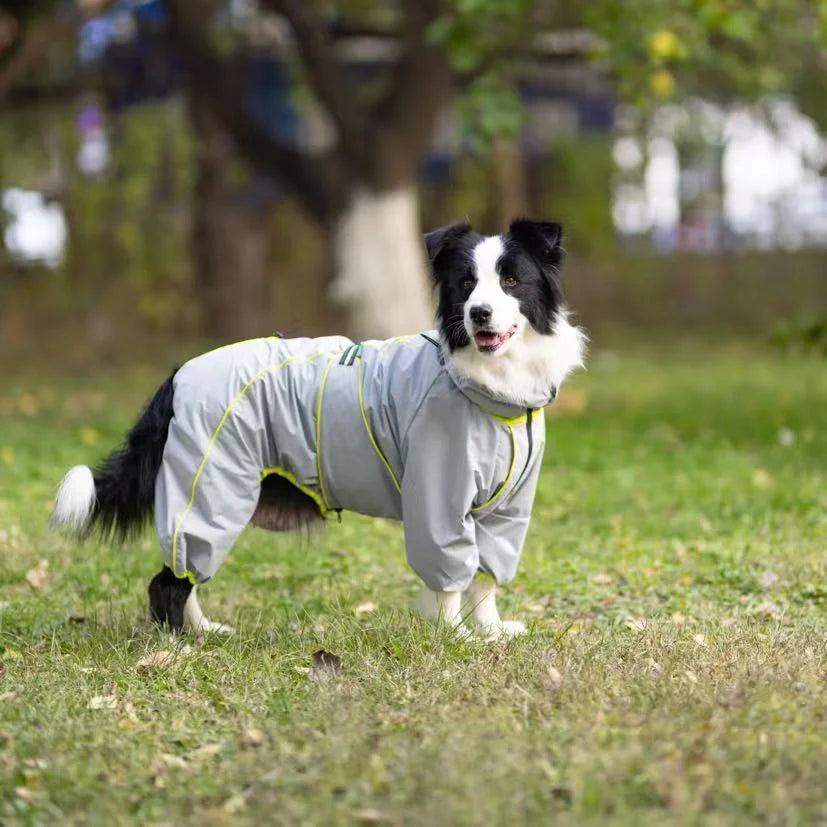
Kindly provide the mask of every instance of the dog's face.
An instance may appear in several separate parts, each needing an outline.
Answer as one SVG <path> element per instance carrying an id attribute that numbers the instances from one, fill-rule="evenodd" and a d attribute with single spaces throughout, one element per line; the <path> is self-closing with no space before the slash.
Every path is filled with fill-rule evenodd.
<path id="1" fill-rule="evenodd" d="M 468 223 L 454 224 L 431 232 L 425 238 L 434 280 L 439 291 L 438 315 L 442 334 L 451 351 L 468 347 L 493 357 L 503 354 L 521 340 L 529 327 L 541 335 L 551 335 L 554 318 L 563 301 L 559 280 L 559 272 L 563 257 L 561 246 L 562 227 L 556 223 L 515 220 L 505 235 L 485 237 L 473 231 Z"/>

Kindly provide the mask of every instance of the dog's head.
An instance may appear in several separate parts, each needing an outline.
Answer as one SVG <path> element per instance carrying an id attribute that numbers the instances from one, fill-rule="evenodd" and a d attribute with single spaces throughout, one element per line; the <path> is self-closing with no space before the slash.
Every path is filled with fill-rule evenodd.
<path id="1" fill-rule="evenodd" d="M 494 357 L 505 353 L 531 329 L 542 335 L 552 335 L 555 319 L 563 301 L 559 277 L 563 256 L 561 245 L 562 229 L 561 224 L 518 219 L 513 222 L 506 234 L 486 237 L 474 232 L 469 223 L 456 223 L 426 234 L 426 246 L 434 280 L 439 293 L 438 315 L 442 337 L 451 351 L 471 347 L 480 353 Z"/>

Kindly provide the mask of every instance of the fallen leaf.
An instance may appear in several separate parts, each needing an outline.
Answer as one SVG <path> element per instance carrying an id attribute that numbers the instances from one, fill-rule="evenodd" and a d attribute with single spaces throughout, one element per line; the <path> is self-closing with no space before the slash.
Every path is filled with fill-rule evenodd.
<path id="1" fill-rule="evenodd" d="M 15 795 L 19 798 L 24 801 L 32 801 L 34 797 L 34 791 L 26 787 L 22 786 L 17 786 L 19 787 L 15 787 Z"/>
<path id="2" fill-rule="evenodd" d="M 687 621 L 686 616 L 677 612 L 672 615 L 671 619 L 673 624 L 678 627 L 682 627 L 686 625 Z"/>
<path id="3" fill-rule="evenodd" d="M 312 665 L 308 674 L 309 679 L 314 682 L 324 682 L 338 675 L 342 670 L 341 657 L 323 650 L 318 650 L 312 654 Z"/>
<path id="4" fill-rule="evenodd" d="M 47 560 L 41 560 L 37 565 L 26 573 L 25 578 L 28 584 L 32 589 L 39 590 L 45 585 L 48 579 L 48 570 L 49 564 Z"/>
<path id="5" fill-rule="evenodd" d="M 547 668 L 547 685 L 555 687 L 562 685 L 564 679 L 562 673 L 555 667 L 550 664 Z"/>
<path id="6" fill-rule="evenodd" d="M 638 632 L 642 632 L 646 629 L 647 623 L 646 618 L 635 618 L 633 617 L 626 620 L 624 625 L 628 628 Z"/>
<path id="7" fill-rule="evenodd" d="M 605 573 L 599 573 L 592 576 L 591 580 L 593 584 L 600 585 L 604 585 L 609 584 L 613 582 L 613 578 L 609 575 Z"/>
<path id="8" fill-rule="evenodd" d="M 243 794 L 238 794 L 231 797 L 224 802 L 222 806 L 223 811 L 229 814 L 235 814 L 243 810 L 247 805 L 247 797 Z"/>
<path id="9" fill-rule="evenodd" d="M 653 673 L 660 676 L 663 671 L 661 665 L 657 661 L 650 657 L 649 662 L 649 666 Z"/>
<path id="10" fill-rule="evenodd" d="M 198 748 L 189 754 L 187 758 L 191 760 L 201 760 L 215 756 L 221 751 L 223 744 L 219 742 L 204 745 Z"/>
<path id="11" fill-rule="evenodd" d="M 706 646 L 706 639 L 704 634 L 698 633 L 693 636 L 693 639 L 696 644 L 702 646 Z"/>
<path id="12" fill-rule="evenodd" d="M 117 698 L 113 695 L 98 695 L 90 698 L 86 708 L 94 710 L 109 709 L 115 709 L 117 706 Z"/>
<path id="13" fill-rule="evenodd" d="M 154 670 L 161 670 L 169 667 L 176 661 L 176 653 L 169 650 L 158 650 L 145 655 L 136 663 L 136 670 L 140 672 L 146 672 Z"/>
<path id="14" fill-rule="evenodd" d="M 159 755 L 158 759 L 164 766 L 172 768 L 186 768 L 188 765 L 187 760 L 180 756 L 172 754 L 163 753 Z"/>
<path id="15" fill-rule="evenodd" d="M 368 824 L 388 823 L 392 820 L 388 815 L 377 809 L 373 808 L 364 808 L 359 810 L 353 811 L 352 816 L 358 823 L 367 825 Z"/>
<path id="16" fill-rule="evenodd" d="M 698 678 L 696 674 L 690 669 L 686 669 L 684 673 L 688 680 L 692 683 L 697 684 L 698 682 Z"/>
<path id="17" fill-rule="evenodd" d="M 371 601 L 366 601 L 354 607 L 354 612 L 358 615 L 374 612 L 377 608 L 377 605 Z"/>
<path id="18" fill-rule="evenodd" d="M 265 740 L 265 736 L 262 731 L 254 727 L 243 728 L 240 739 L 241 746 L 252 747 L 257 747 L 263 744 Z"/>

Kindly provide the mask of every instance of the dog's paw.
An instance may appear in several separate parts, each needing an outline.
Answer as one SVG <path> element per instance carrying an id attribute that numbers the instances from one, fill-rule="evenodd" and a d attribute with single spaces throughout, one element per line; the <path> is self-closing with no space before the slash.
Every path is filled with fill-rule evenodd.
<path id="1" fill-rule="evenodd" d="M 236 632 L 235 628 L 228 623 L 213 621 L 205 619 L 202 623 L 199 629 L 200 633 L 214 633 L 227 636 L 234 635 Z"/>
<path id="2" fill-rule="evenodd" d="M 188 624 L 186 630 L 197 635 L 217 634 L 228 636 L 235 634 L 236 630 L 230 624 L 222 622 L 212 621 L 206 618 L 201 618 L 197 624 Z"/>
<path id="3" fill-rule="evenodd" d="M 527 628 L 526 624 L 520 621 L 510 620 L 502 620 L 497 623 L 485 627 L 481 627 L 480 631 L 486 641 L 507 640 L 527 633 Z"/>

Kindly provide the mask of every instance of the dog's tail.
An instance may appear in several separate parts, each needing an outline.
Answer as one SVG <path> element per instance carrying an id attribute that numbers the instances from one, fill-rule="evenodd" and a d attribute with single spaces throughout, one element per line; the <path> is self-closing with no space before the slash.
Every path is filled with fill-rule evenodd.
<path id="1" fill-rule="evenodd" d="M 103 537 L 123 540 L 141 530 L 153 511 L 156 478 L 161 464 L 169 426 L 173 413 L 173 373 L 157 391 L 127 436 L 123 444 L 94 469 L 84 465 L 75 466 L 68 471 L 59 487 L 51 520 L 52 526 L 62 526 L 82 538 L 97 528 Z"/>

